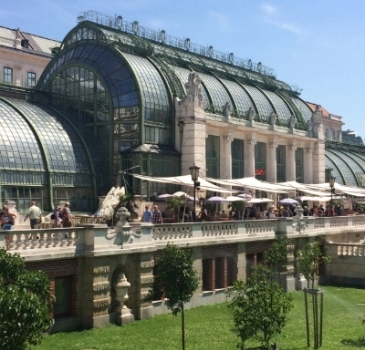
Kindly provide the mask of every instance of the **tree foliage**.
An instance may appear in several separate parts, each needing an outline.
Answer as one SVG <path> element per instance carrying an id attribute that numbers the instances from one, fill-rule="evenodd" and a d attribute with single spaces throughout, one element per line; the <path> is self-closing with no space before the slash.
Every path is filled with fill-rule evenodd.
<path id="1" fill-rule="evenodd" d="M 40 343 L 42 339 L 42 332 L 48 329 L 52 323 L 52 319 L 50 316 L 51 296 L 49 288 L 49 279 L 43 272 L 37 271 L 26 271 L 24 259 L 17 254 L 12 255 L 8 253 L 4 249 L 0 249 L 0 349 L 5 350 L 23 350 L 29 345 L 34 345 Z"/>
<path id="2" fill-rule="evenodd" d="M 275 239 L 269 250 L 264 253 L 265 262 L 272 271 L 277 272 L 282 272 L 286 270 L 288 245 L 292 245 L 294 241 L 286 236 L 281 236 Z"/>
<path id="3" fill-rule="evenodd" d="M 253 339 L 259 342 L 265 348 L 270 349 L 270 342 L 275 335 L 280 334 L 286 323 L 288 313 L 292 307 L 292 296 L 284 291 L 277 282 L 272 280 L 272 270 L 266 266 L 262 265 L 258 265 L 252 269 L 252 274 L 245 282 L 241 280 L 236 281 L 233 287 L 228 293 L 233 297 L 228 307 L 233 313 L 234 326 L 233 330 L 240 340 L 238 347 L 245 350 L 245 344 L 249 339 Z"/>
<path id="4" fill-rule="evenodd" d="M 314 289 L 314 285 L 319 269 L 321 263 L 330 263 L 330 257 L 327 253 L 326 249 L 322 250 L 321 247 L 320 241 L 315 241 L 313 242 L 309 242 L 304 245 L 303 249 L 297 251 L 297 263 L 298 271 L 304 275 L 308 282 L 308 286 L 311 286 L 311 289 Z"/>
<path id="5" fill-rule="evenodd" d="M 155 278 L 156 278 L 157 282 L 164 290 L 168 299 L 166 304 L 175 316 L 176 315 L 183 310 L 183 304 L 190 301 L 199 284 L 199 279 L 196 271 L 193 267 L 193 261 L 188 251 L 184 250 L 173 244 L 168 244 L 164 249 L 161 257 L 158 262 Z"/>

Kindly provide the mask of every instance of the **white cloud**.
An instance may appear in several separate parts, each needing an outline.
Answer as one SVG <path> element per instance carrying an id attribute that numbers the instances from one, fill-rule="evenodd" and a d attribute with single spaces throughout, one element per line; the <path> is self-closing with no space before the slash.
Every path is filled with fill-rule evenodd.
<path id="1" fill-rule="evenodd" d="M 231 23 L 228 18 L 221 13 L 215 12 L 210 12 L 207 14 L 214 18 L 214 20 L 219 27 L 221 29 L 224 31 L 229 31 L 233 28 L 232 27 Z"/>
<path id="2" fill-rule="evenodd" d="M 271 5 L 267 4 L 261 4 L 261 9 L 263 13 L 263 17 L 262 19 L 264 22 L 269 24 L 280 29 L 282 29 L 298 35 L 303 34 L 303 30 L 298 26 L 292 22 L 288 22 L 279 18 L 280 13 L 279 13 L 278 9 Z"/>

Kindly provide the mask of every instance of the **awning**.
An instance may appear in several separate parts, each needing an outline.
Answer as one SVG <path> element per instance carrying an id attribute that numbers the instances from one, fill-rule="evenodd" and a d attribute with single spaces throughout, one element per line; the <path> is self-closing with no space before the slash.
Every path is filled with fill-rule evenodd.
<path id="1" fill-rule="evenodd" d="M 360 197 L 364 197 L 365 195 L 365 188 L 354 187 L 341 185 L 335 182 L 334 186 L 336 194 L 337 193 L 341 193 L 353 196 Z M 307 184 L 308 187 L 313 188 L 319 189 L 323 189 L 330 192 L 330 188 L 328 183 L 320 183 L 318 184 Z"/>
<path id="2" fill-rule="evenodd" d="M 326 193 L 324 189 L 322 191 L 307 187 L 311 185 L 308 185 L 304 184 L 296 182 L 297 181 L 286 181 L 288 182 L 283 182 L 279 183 L 279 185 L 292 187 L 294 189 L 303 192 L 318 196 L 326 196 L 331 194 L 327 193 Z"/>
<path id="3" fill-rule="evenodd" d="M 208 178 L 209 181 L 225 185 L 243 187 L 251 188 L 252 189 L 259 190 L 267 192 L 280 193 L 287 193 L 293 190 L 291 187 L 278 184 L 274 184 L 258 180 L 254 177 L 246 177 L 248 178 L 233 179 L 227 180 L 229 179 L 218 179 Z"/>
<path id="4" fill-rule="evenodd" d="M 172 177 L 153 177 L 142 175 L 135 174 L 131 174 L 131 175 L 144 181 L 156 182 L 173 184 L 177 185 L 193 187 L 194 183 L 191 178 L 191 175 L 178 176 Z M 228 190 L 220 187 L 200 177 L 199 176 L 198 180 L 200 184 L 199 188 L 214 192 L 224 193 L 228 193 L 237 192 L 237 191 Z"/>

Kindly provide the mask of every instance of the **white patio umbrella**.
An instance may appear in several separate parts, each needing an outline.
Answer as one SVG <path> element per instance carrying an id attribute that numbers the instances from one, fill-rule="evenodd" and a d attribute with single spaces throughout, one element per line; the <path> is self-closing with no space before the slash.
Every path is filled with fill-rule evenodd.
<path id="1" fill-rule="evenodd" d="M 300 203 L 296 200 L 291 198 L 286 198 L 281 200 L 280 199 L 279 204 L 284 205 L 296 205 Z"/>
<path id="2" fill-rule="evenodd" d="M 260 203 L 267 203 L 272 202 L 274 201 L 268 198 L 253 198 L 249 200 L 246 202 L 255 204 Z"/>
<path id="3" fill-rule="evenodd" d="M 230 202 L 226 199 L 222 197 L 216 196 L 214 196 L 206 200 L 206 203 L 227 203 Z"/>
<path id="4" fill-rule="evenodd" d="M 243 202 L 247 200 L 244 198 L 243 198 L 236 196 L 229 196 L 225 199 L 228 200 L 230 202 L 235 202 L 239 201 Z"/>
<path id="5" fill-rule="evenodd" d="M 236 196 L 241 197 L 245 199 L 251 199 L 252 197 L 252 195 L 247 193 L 243 193 Z"/>

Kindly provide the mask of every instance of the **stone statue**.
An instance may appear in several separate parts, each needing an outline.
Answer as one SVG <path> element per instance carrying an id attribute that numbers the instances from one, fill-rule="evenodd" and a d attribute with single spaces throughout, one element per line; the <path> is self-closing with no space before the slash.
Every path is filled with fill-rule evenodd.
<path id="1" fill-rule="evenodd" d="M 273 126 L 276 124 L 277 116 L 274 112 L 272 112 L 269 117 L 269 124 Z"/>
<path id="2" fill-rule="evenodd" d="M 125 191 L 124 187 L 113 187 L 108 193 L 107 195 L 94 215 L 95 218 L 102 218 L 106 220 L 110 220 L 113 216 L 115 207 L 119 204 L 120 198 L 120 196 L 124 195 Z"/>
<path id="3" fill-rule="evenodd" d="M 232 110 L 231 104 L 228 100 L 228 103 L 227 101 L 223 107 L 223 115 L 226 117 L 230 117 L 231 110 Z"/>
<path id="4" fill-rule="evenodd" d="M 289 119 L 289 127 L 292 131 L 293 130 L 295 126 L 296 120 L 295 116 L 291 115 Z"/>
<path id="5" fill-rule="evenodd" d="M 248 112 L 248 120 L 252 122 L 254 120 L 255 116 L 255 110 L 251 107 L 249 107 Z"/>
<path id="6" fill-rule="evenodd" d="M 316 105 L 316 109 L 307 125 L 307 130 L 309 134 L 310 137 L 324 138 L 323 130 L 322 117 L 323 117 L 320 105 Z"/>
<path id="7" fill-rule="evenodd" d="M 198 100 L 198 105 L 203 108 L 203 97 L 201 91 L 201 80 L 198 74 L 198 73 L 194 72 L 194 71 L 189 74 L 188 81 L 185 85 L 187 92 L 187 98 L 189 101 L 193 101 Z"/>
<path id="8" fill-rule="evenodd" d="M 118 221 L 117 226 L 126 226 L 127 224 L 127 218 L 131 215 L 127 208 L 123 207 L 120 207 L 118 210 L 116 215 L 119 220 L 119 223 Z"/>

